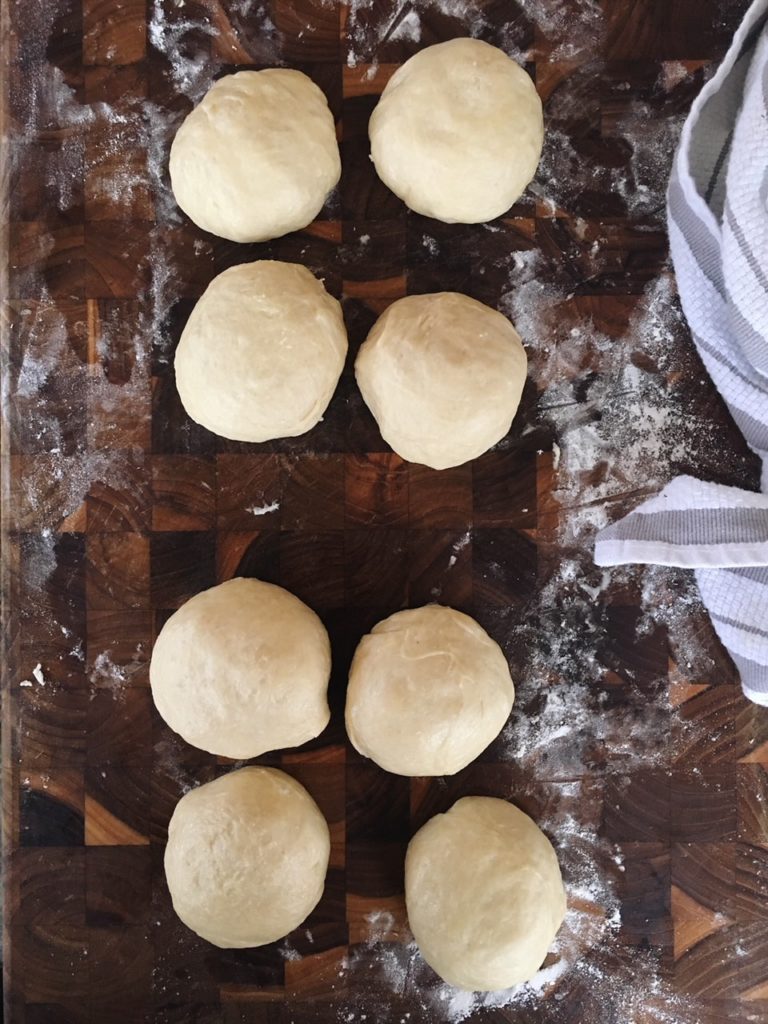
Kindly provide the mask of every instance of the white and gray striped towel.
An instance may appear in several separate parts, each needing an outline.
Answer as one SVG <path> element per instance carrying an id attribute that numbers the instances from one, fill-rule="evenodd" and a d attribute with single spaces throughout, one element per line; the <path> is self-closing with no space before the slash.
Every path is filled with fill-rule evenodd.
<path id="1" fill-rule="evenodd" d="M 685 475 L 671 482 L 663 492 L 597 535 L 594 560 L 599 564 L 652 563 L 693 568 L 702 597 L 719 636 L 738 667 L 746 696 L 768 706 L 768 0 L 757 0 L 751 6 L 721 67 L 696 99 L 683 130 L 668 190 L 668 223 L 671 249 L 682 305 L 701 358 L 751 448 L 763 458 L 762 494 L 704 482 Z"/>

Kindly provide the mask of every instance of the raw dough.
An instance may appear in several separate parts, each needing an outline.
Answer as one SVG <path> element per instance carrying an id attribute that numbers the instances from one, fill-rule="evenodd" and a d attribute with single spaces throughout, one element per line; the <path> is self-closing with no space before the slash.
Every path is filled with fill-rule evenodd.
<path id="1" fill-rule="evenodd" d="M 463 797 L 448 812 L 431 818 L 409 843 L 405 867 L 406 904 L 410 926 L 424 959 L 446 982 L 466 990 L 499 990 L 527 981 L 538 971 L 565 916 L 566 899 L 557 858 L 548 839 L 525 813 L 503 800 L 485 797 Z"/>
<path id="2" fill-rule="evenodd" d="M 322 418 L 340 377 L 347 351 L 347 339 L 340 305 L 309 270 L 296 264 L 273 261 L 260 261 L 227 269 L 212 281 L 193 310 L 184 329 L 175 357 L 176 382 L 184 407 L 191 418 L 215 433 L 234 440 L 256 442 L 304 434 Z"/>
<path id="3" fill-rule="evenodd" d="M 501 50 L 477 39 L 461 38 L 428 47 L 411 57 L 390 79 L 371 118 L 369 128 L 373 160 L 380 179 L 414 211 L 448 222 L 476 223 L 490 220 L 504 214 L 518 199 L 535 174 L 543 143 L 542 105 L 530 76 Z"/>
<path id="4" fill-rule="evenodd" d="M 155 643 L 150 666 L 150 680 L 154 702 L 165 721 L 188 742 L 211 753 L 236 759 L 247 759 L 275 749 L 298 746 L 320 734 L 331 717 L 326 696 L 331 666 L 330 644 L 326 630 L 316 614 L 291 593 L 275 585 L 254 579 L 235 578 L 192 597 L 167 620 Z"/>
<path id="5" fill-rule="evenodd" d="M 526 377 L 527 359 L 518 333 L 502 314 L 460 293 L 447 292 L 405 297 L 389 306 L 373 327 L 358 355 L 355 368 L 358 384 L 384 438 L 403 459 L 439 469 L 460 465 L 482 454 L 507 434 L 520 401 Z"/>
<path id="6" fill-rule="evenodd" d="M 514 699 L 514 688 L 506 660 L 500 648 L 472 618 L 448 607 L 433 605 L 399 612 L 378 623 L 359 643 L 351 666 L 346 707 L 346 730 L 355 748 L 387 771 L 406 776 L 431 776 L 455 774 L 472 761 L 494 740 L 508 718 Z"/>
<path id="7" fill-rule="evenodd" d="M 307 791 L 289 775 L 271 768 L 245 767 L 192 790 L 180 799 L 170 820 L 164 861 L 167 881 L 176 913 L 190 929 L 217 946 L 242 948 L 262 945 L 280 939 L 301 924 L 322 897 L 330 850 L 329 826 Z"/>
<path id="8" fill-rule="evenodd" d="M 339 181 L 341 168 L 334 121 L 323 92 L 305 75 L 297 70 L 275 68 L 258 71 L 241 71 L 218 80 L 182 123 L 171 147 L 169 167 L 172 189 L 179 205 L 200 228 L 236 242 L 255 242 L 275 238 L 307 226 L 319 213 L 327 196 Z"/>

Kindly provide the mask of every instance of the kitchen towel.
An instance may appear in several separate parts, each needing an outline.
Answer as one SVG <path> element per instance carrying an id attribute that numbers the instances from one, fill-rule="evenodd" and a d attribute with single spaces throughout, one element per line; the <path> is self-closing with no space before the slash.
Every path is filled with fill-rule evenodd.
<path id="1" fill-rule="evenodd" d="M 751 5 L 720 68 L 696 98 L 684 127 L 674 162 L 668 193 L 668 225 L 671 250 L 682 306 L 700 356 L 750 447 L 763 459 L 762 494 L 682 476 L 621 520 L 600 531 L 595 543 L 595 561 L 600 565 L 650 563 L 693 568 L 703 601 L 717 632 L 739 670 L 745 695 L 759 704 L 768 705 L 768 0 L 757 0 Z"/>

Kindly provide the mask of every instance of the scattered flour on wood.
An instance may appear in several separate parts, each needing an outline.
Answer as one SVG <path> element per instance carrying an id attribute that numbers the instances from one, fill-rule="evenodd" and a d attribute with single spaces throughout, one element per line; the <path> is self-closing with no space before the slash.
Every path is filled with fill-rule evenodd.
<path id="1" fill-rule="evenodd" d="M 130 659 L 126 662 L 119 663 L 114 660 L 110 650 L 101 651 L 95 658 L 89 677 L 91 684 L 90 696 L 93 700 L 98 691 L 105 690 L 110 692 L 115 700 L 122 702 L 126 697 L 126 690 L 131 684 L 133 677 L 146 666 L 146 653 L 143 643 L 138 643 Z"/>
<path id="2" fill-rule="evenodd" d="M 169 17 L 169 12 L 179 8 L 167 0 L 152 0 L 150 21 L 148 27 L 150 44 L 169 59 L 172 78 L 178 90 L 197 103 L 209 88 L 218 67 L 211 59 L 208 49 L 195 43 L 202 37 L 214 37 L 218 29 L 206 13 L 198 18 Z M 188 38 L 192 34 L 193 40 L 192 45 L 188 45 Z"/>
<path id="3" fill-rule="evenodd" d="M 603 9 L 599 0 L 571 0 L 567 3 L 557 2 L 553 0 L 518 0 L 518 6 L 547 42 L 545 57 L 552 61 L 563 61 L 572 60 L 586 53 L 590 55 L 599 52 L 600 44 L 604 29 Z"/>
<path id="4" fill-rule="evenodd" d="M 665 183 L 682 116 L 634 99 L 610 128 L 612 140 L 630 154 L 622 172 L 582 145 L 569 126 L 589 97 L 598 68 L 588 60 L 605 28 L 597 0 L 518 0 L 519 15 L 492 29 L 482 4 L 466 0 L 416 0 L 385 11 L 370 0 L 350 0 L 344 45 L 347 64 L 375 64 L 386 42 L 419 45 L 431 15 L 455 20 L 457 33 L 491 39 L 519 60 L 536 55 L 537 37 L 553 60 L 581 62 L 562 91 L 551 99 L 544 156 L 532 191 L 547 209 L 569 211 L 579 249 L 577 266 L 555 264 L 539 251 L 510 253 L 506 263 L 508 286 L 499 305 L 512 317 L 528 348 L 531 374 L 541 393 L 535 427 L 550 433 L 553 453 L 550 536 L 540 538 L 540 578 L 529 606 L 504 618 L 519 691 L 516 706 L 500 745 L 502 754 L 525 769 L 534 795 L 549 794 L 538 821 L 556 843 L 569 894 L 569 915 L 546 964 L 529 985 L 498 994 L 461 993 L 435 979 L 412 944 L 386 941 L 393 925 L 385 911 L 369 917 L 369 941 L 351 948 L 338 973 L 355 998 L 339 1010 L 339 1021 L 377 1020 L 400 997 L 421 1008 L 426 1019 L 462 1022 L 483 1008 L 534 1007 L 544 994 L 558 999 L 571 986 L 591 992 L 606 1021 L 670 1023 L 684 1019 L 682 1008 L 666 988 L 654 956 L 615 941 L 620 922 L 615 884 L 624 866 L 621 851 L 599 836 L 603 790 L 617 774 L 639 766 L 665 767 L 684 726 L 668 703 L 660 677 L 633 678 L 634 667 L 611 655 L 610 599 L 618 591 L 636 594 L 641 613 L 627 628 L 626 643 L 657 642 L 666 630 L 682 671 L 693 674 L 708 667 L 700 636 L 701 606 L 690 576 L 670 569 L 596 569 L 591 557 L 594 531 L 686 469 L 704 476 L 717 471 L 727 428 L 711 409 L 684 401 L 679 381 L 702 373 L 683 324 L 668 271 L 650 283 L 620 325 L 595 323 L 580 285 L 605 273 L 612 253 L 605 234 L 592 235 L 594 196 L 616 195 L 639 228 L 658 230 L 663 220 Z M 167 151 L 185 110 L 170 111 L 140 96 L 119 106 L 83 103 L 62 70 L 44 64 L 55 5 L 27 0 L 29 56 L 44 69 L 31 79 L 23 141 L 42 129 L 58 129 L 65 142 L 47 185 L 58 209 L 69 210 L 78 200 L 74 184 L 83 169 L 97 184 L 95 198 L 126 205 L 150 202 L 157 225 L 149 231 L 150 283 L 135 331 L 129 379 L 114 384 L 102 368 L 86 367 L 75 345 L 85 322 L 52 298 L 40 277 L 29 270 L 21 292 L 38 300 L 16 311 L 26 334 L 14 388 L 18 406 L 32 424 L 41 459 L 24 481 L 24 503 L 40 514 L 40 530 L 25 540 L 25 585 L 42 591 L 57 567 L 60 520 L 77 513 L 94 483 L 130 486 L 132 454 L 71 442 L 58 416 L 86 394 L 89 408 L 103 421 L 146 396 L 151 352 L 161 361 L 169 358 L 168 319 L 184 284 L 169 230 L 182 224 L 167 180 Z M 167 62 L 163 73 L 188 110 L 229 63 L 279 63 L 280 34 L 264 4 L 243 0 L 229 5 L 228 21 L 183 0 L 151 0 L 149 43 Z M 117 663 L 109 649 L 97 655 L 89 672 L 93 689 L 108 688 L 119 700 L 147 653 L 138 650 L 127 664 Z M 154 747 L 154 767 L 182 794 L 201 782 L 195 769 L 184 765 L 176 741 L 165 736 Z M 661 66 L 661 86 L 670 92 L 686 81 L 687 69 L 674 60 Z M 105 163 L 95 164 L 84 141 L 97 130 L 106 138 Z M 97 354 L 106 362 L 115 325 L 105 318 L 97 340 Z M 128 167 L 116 158 L 130 144 L 147 157 Z M 733 474 L 748 473 L 746 456 L 735 453 Z M 453 547 L 448 568 L 471 538 L 469 531 Z M 278 509 L 275 502 L 248 509 L 255 517 Z M 52 250 L 53 238 L 39 237 L 39 254 Z M 40 688 L 48 681 L 42 673 L 22 682 Z M 439 255 L 436 240 L 423 237 L 429 256 Z M 83 658 L 81 642 L 74 638 L 73 656 Z M 300 955 L 285 943 L 286 960 Z"/>
<path id="5" fill-rule="evenodd" d="M 39 661 L 32 670 L 32 680 L 27 679 L 20 681 L 19 686 L 27 688 L 32 687 L 36 684 L 41 687 L 45 687 L 48 681 L 46 679 L 43 670 L 42 665 Z"/>
<path id="6" fill-rule="evenodd" d="M 279 510 L 280 506 L 280 501 L 276 500 L 273 502 L 259 506 L 253 506 L 246 508 L 246 511 L 258 517 Z"/>

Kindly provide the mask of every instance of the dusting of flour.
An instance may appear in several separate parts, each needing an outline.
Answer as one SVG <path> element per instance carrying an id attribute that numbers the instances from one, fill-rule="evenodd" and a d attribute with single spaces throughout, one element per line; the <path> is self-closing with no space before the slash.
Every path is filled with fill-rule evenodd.
<path id="1" fill-rule="evenodd" d="M 590 204 L 610 195 L 644 232 L 663 225 L 665 182 L 683 115 L 673 106 L 661 116 L 645 100 L 628 103 L 610 128 L 611 138 L 630 155 L 620 172 L 572 131 L 572 122 L 602 72 L 593 57 L 605 28 L 599 0 L 519 0 L 503 12 L 474 0 L 419 0 L 391 5 L 351 0 L 346 9 L 343 58 L 349 66 L 376 65 L 390 43 L 416 51 L 433 21 L 453 34 L 487 38 L 517 59 L 573 63 L 572 87 L 552 95 L 544 155 L 532 192 L 545 211 L 567 213 L 580 249 L 579 272 L 538 248 L 499 257 L 505 283 L 497 304 L 514 321 L 525 342 L 539 403 L 528 428 L 543 439 L 539 457 L 552 468 L 546 511 L 540 508 L 539 567 L 535 595 L 524 609 L 498 613 L 517 684 L 516 708 L 498 744 L 498 759 L 522 768 L 527 786 L 508 795 L 540 809 L 536 818 L 557 847 L 570 900 L 567 919 L 544 966 L 529 984 L 500 994 L 463 993 L 444 984 L 427 968 L 413 943 L 388 941 L 395 921 L 387 910 L 368 915 L 368 940 L 352 946 L 339 964 L 334 1009 L 339 1021 L 461 1022 L 484 1010 L 534 1012 L 543 999 L 589 998 L 585 1018 L 597 1024 L 678 1024 L 692 1011 L 669 991 L 654 953 L 622 944 L 618 893 L 624 868 L 624 851 L 604 837 L 602 815 L 607 788 L 638 767 L 666 768 L 687 728 L 667 699 L 667 640 L 682 675 L 693 680 L 713 669 L 713 655 L 701 635 L 702 608 L 690 576 L 673 570 L 629 567 L 598 569 L 591 559 L 595 531 L 686 470 L 705 477 L 723 473 L 720 452 L 732 439 L 727 420 L 712 401 L 690 404 L 691 382 L 701 378 L 704 396 L 712 398 L 682 319 L 669 266 L 620 302 L 616 323 L 595 322 L 585 287 L 611 270 L 611 241 Z M 266 4 L 245 0 L 223 5 L 150 0 L 149 40 L 175 108 L 141 98 L 111 105 L 82 102 L 62 70 L 46 64 L 31 78 L 22 142 L 54 127 L 62 138 L 60 164 L 48 185 L 59 211 L 75 205 L 75 174 L 97 170 L 85 141 L 99 131 L 112 158 L 129 144 L 147 157 L 136 165 L 114 160 L 98 178 L 101 198 L 151 206 L 154 226 L 149 229 L 150 281 L 127 335 L 105 315 L 95 330 L 86 310 L 57 300 L 34 270 L 17 276 L 17 295 L 36 297 L 13 304 L 13 328 L 23 338 L 22 355 L 6 379 L 35 456 L 22 482 L 20 504 L 40 527 L 27 537 L 24 567 L 28 589 L 42 593 L 58 566 L 60 534 L 81 527 L 85 501 L 97 485 L 131 490 L 144 447 L 111 449 L 109 423 L 124 410 L 146 408 L 152 363 L 170 359 L 169 315 L 184 292 L 184 271 L 171 237 L 181 224 L 166 174 L 169 145 L 184 113 L 230 65 L 281 63 L 281 37 Z M 147 654 L 140 648 L 121 660 L 109 649 L 95 653 L 89 665 L 91 695 L 106 688 L 119 703 Z M 155 745 L 154 768 L 185 792 L 200 779 L 185 765 L 171 736 Z M 55 4 L 31 0 L 24 7 L 32 58 L 43 62 Z M 102 423 L 102 432 L 69 437 L 66 420 L 85 395 L 87 421 Z M 659 88 L 670 92 L 686 83 L 686 66 L 668 61 L 660 70 Z M 117 382 L 107 372 L 109 350 L 116 345 L 128 354 L 128 372 Z M 734 452 L 728 483 L 749 481 L 750 462 L 746 452 Z M 44 691 L 45 665 L 22 683 L 30 698 Z M 446 256 L 436 238 L 424 234 L 421 249 L 433 261 Z M 51 623 L 67 640 L 82 661 L 82 644 L 65 623 Z M 258 500 L 248 508 L 256 522 L 278 505 Z M 471 530 L 454 543 L 449 569 L 472 539 Z M 304 955 L 286 940 L 280 951 L 288 963 Z M 359 235 L 360 246 L 374 245 L 369 234 Z"/>

